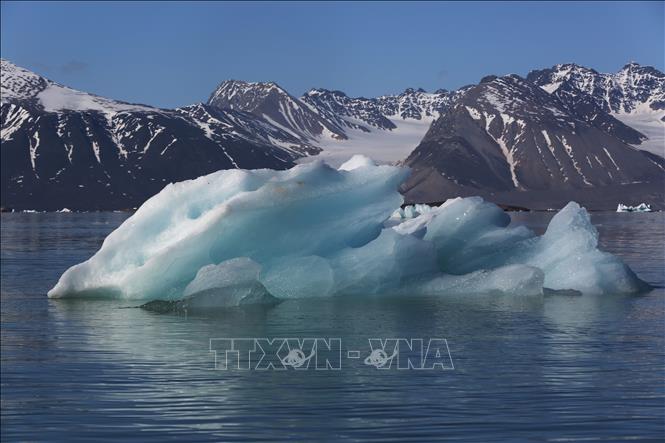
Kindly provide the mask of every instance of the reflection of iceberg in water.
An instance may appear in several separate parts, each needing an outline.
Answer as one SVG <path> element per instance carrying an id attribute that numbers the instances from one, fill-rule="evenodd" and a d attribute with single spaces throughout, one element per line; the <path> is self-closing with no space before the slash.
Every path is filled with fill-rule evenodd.
<path id="1" fill-rule="evenodd" d="M 376 166 L 368 159 L 357 156 L 336 170 L 321 162 L 300 165 L 288 171 L 258 170 L 254 171 L 230 170 L 167 186 L 107 237 L 101 249 L 91 259 L 67 270 L 48 296 L 112 296 L 130 299 L 203 300 L 203 306 L 247 304 L 273 299 L 341 295 L 506 293 L 520 295 L 541 295 L 544 288 L 577 290 L 585 293 L 638 292 L 643 284 L 620 260 L 597 249 L 597 233 L 584 209 L 572 202 L 552 219 L 545 235 L 538 237 L 524 227 L 509 227 L 510 218 L 496 206 L 477 197 L 451 200 L 437 208 L 417 210 L 400 220 L 391 216 L 403 201 L 397 189 L 409 171 L 395 166 Z"/>

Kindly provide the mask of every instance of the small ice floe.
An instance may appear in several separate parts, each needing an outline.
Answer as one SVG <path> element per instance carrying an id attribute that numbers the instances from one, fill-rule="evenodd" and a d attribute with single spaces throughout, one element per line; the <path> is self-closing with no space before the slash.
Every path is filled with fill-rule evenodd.
<path id="1" fill-rule="evenodd" d="M 643 203 L 640 204 L 636 206 L 632 206 L 626 205 L 620 203 L 617 207 L 617 211 L 615 212 L 652 212 L 651 206 L 649 204 Z"/>
<path id="2" fill-rule="evenodd" d="M 59 210 L 56 212 L 61 213 L 70 213 L 73 211 L 67 208 L 63 208 Z"/>

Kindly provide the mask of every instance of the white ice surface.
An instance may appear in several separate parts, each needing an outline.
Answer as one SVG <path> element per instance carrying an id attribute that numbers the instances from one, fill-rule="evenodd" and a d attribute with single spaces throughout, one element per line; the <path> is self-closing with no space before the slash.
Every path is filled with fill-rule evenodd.
<path id="1" fill-rule="evenodd" d="M 372 127 L 370 132 L 366 132 L 356 129 L 346 129 L 348 140 L 339 140 L 328 137 L 322 137 L 317 143 L 324 151 L 313 157 L 304 157 L 298 161 L 302 163 L 309 162 L 318 159 L 322 159 L 336 168 L 353 155 L 360 154 L 370 157 L 378 163 L 394 163 L 404 159 L 417 147 L 434 120 L 431 116 L 420 120 L 412 119 L 403 119 L 399 117 L 391 117 L 390 119 L 397 127 L 391 130 L 384 130 Z"/>
<path id="2" fill-rule="evenodd" d="M 72 89 L 67 87 L 52 83 L 48 85 L 45 89 L 36 95 L 45 110 L 50 112 L 66 110 L 85 111 L 98 111 L 104 113 L 112 113 L 124 111 L 156 111 L 155 108 L 139 105 L 128 104 L 119 102 Z"/>
<path id="3" fill-rule="evenodd" d="M 99 251 L 87 261 L 68 269 L 49 293 L 50 297 L 97 296 L 147 300 L 186 300 L 189 305 L 224 306 L 303 297 L 437 294 L 505 294 L 527 296 L 543 295 L 543 288 L 576 290 L 585 293 L 636 293 L 644 286 L 618 258 L 597 249 L 597 234 L 585 210 L 572 202 L 553 218 L 545 234 L 539 237 L 526 228 L 509 226 L 510 219 L 500 208 L 477 197 L 455 199 L 400 220 L 392 216 L 403 200 L 397 189 L 408 174 L 408 169 L 386 165 L 376 166 L 368 159 L 356 157 L 338 171 L 320 161 L 299 165 L 287 171 L 257 170 L 226 170 L 169 186 L 141 206 L 138 211 L 107 237 Z"/>
<path id="4" fill-rule="evenodd" d="M 636 206 L 632 206 L 619 203 L 617 207 L 617 211 L 615 212 L 651 212 L 652 210 L 650 205 L 645 203 L 642 203 Z"/>
<path id="5" fill-rule="evenodd" d="M 661 120 L 665 117 L 665 110 L 653 110 L 647 104 L 643 104 L 631 113 L 613 113 L 612 115 L 623 123 L 631 127 L 645 135 L 648 139 L 634 147 L 665 157 L 665 121 Z"/>

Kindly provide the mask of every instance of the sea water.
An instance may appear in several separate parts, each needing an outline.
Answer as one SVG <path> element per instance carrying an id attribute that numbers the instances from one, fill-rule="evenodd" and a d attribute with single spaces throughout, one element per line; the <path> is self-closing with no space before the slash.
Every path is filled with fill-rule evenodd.
<path id="1" fill-rule="evenodd" d="M 449 439 L 475 441 L 656 440 L 664 438 L 665 320 L 665 213 L 624 214 L 592 212 L 592 220 L 600 232 L 600 247 L 621 257 L 641 278 L 657 288 L 641 296 L 547 295 L 540 300 L 505 297 L 352 297 L 292 300 L 275 305 L 205 315 L 182 312 L 162 313 L 135 308 L 131 303 L 105 300 L 52 300 L 45 295 L 65 269 L 90 257 L 100 246 L 104 238 L 128 216 L 123 213 L 2 214 L 1 296 L 2 394 L 2 441 L 131 439 L 142 441 L 180 439 L 195 441 L 362 439 L 393 441 Z M 265 370 L 216 369 L 210 339 L 233 337 L 338 339 L 341 344 L 339 370 Z M 428 370 L 379 368 L 364 363 L 371 350 L 370 339 L 446 339 L 452 367 Z M 542 233 L 552 215 L 547 213 L 512 213 L 513 220 Z"/>

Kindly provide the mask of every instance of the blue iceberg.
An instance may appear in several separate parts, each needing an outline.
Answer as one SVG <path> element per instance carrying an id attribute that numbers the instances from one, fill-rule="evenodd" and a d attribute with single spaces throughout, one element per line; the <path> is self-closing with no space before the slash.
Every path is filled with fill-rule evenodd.
<path id="1" fill-rule="evenodd" d="M 51 297 L 90 296 L 143 300 L 182 300 L 201 306 L 233 306 L 281 299 L 311 297 L 388 295 L 507 294 L 521 296 L 542 296 L 544 289 L 573 290 L 585 293 L 637 293 L 646 287 L 620 259 L 597 249 L 598 235 L 585 209 L 571 202 L 552 219 L 545 234 L 539 237 L 525 227 L 510 226 L 510 217 L 498 207 L 478 197 L 453 199 L 436 208 L 421 206 L 399 211 L 403 200 L 397 189 L 408 175 L 408 168 L 375 164 L 365 157 L 355 156 L 337 170 L 320 161 L 299 165 L 287 171 L 259 170 L 227 170 L 168 186 L 148 201 L 106 238 L 100 250 L 87 261 L 69 268 L 47 295 Z"/>

